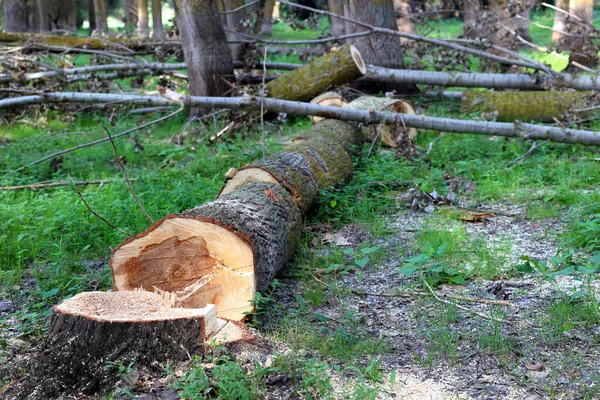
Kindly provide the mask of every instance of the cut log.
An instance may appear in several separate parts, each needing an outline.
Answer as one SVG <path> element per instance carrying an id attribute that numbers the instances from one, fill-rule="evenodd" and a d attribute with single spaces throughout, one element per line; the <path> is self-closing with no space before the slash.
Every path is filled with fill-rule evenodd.
<path id="1" fill-rule="evenodd" d="M 343 97 L 342 95 L 336 92 L 325 92 L 311 100 L 310 103 L 320 105 L 338 107 L 343 107 L 347 105 L 347 101 Z M 316 116 L 310 116 L 311 120 L 313 124 L 315 124 L 320 121 L 324 119 L 324 118 Z"/>
<path id="2" fill-rule="evenodd" d="M 378 136 L 382 143 L 390 147 L 402 147 L 413 143 L 417 133 L 415 128 L 397 124 L 393 126 L 382 124 L 375 125 L 363 128 L 364 134 L 373 140 Z M 408 101 L 386 98 L 382 98 L 370 96 L 362 96 L 347 104 L 345 108 L 357 109 L 373 111 L 390 111 L 404 114 L 417 115 L 412 105 Z"/>
<path id="3" fill-rule="evenodd" d="M 349 45 L 316 59 L 309 63 L 270 82 L 266 86 L 269 97 L 286 100 L 309 101 L 328 89 L 348 83 L 364 75 L 367 69 L 359 52 L 353 46 Z"/>
<path id="4" fill-rule="evenodd" d="M 299 138 L 283 152 L 278 153 L 238 170 L 231 170 L 228 174 L 231 178 L 223 188 L 219 199 L 179 214 L 169 215 L 136 237 L 128 240 L 115 249 L 110 260 L 115 290 L 142 289 L 152 291 L 157 289 L 173 294 L 177 306 L 198 308 L 215 303 L 218 317 L 241 321 L 253 310 L 252 300 L 256 291 L 264 291 L 275 275 L 291 257 L 296 248 L 302 227 L 301 211 L 306 211 L 315 203 L 318 189 L 347 182 L 352 178 L 351 150 L 365 142 L 356 126 L 339 121 L 325 119 L 311 128 L 305 137 Z"/>
<path id="5" fill-rule="evenodd" d="M 496 119 L 500 121 L 528 121 L 532 120 L 551 121 L 555 118 L 561 119 L 576 110 L 598 105 L 598 95 L 593 92 L 565 92 L 543 91 L 519 92 L 484 92 L 464 91 L 462 95 L 462 111 L 465 113 L 480 112 L 485 114 L 486 119 Z"/>
<path id="6" fill-rule="evenodd" d="M 252 302 L 255 291 L 265 289 L 276 273 L 290 257 L 297 244 L 301 228 L 301 216 L 294 200 L 286 190 L 277 184 L 260 182 L 245 185 L 241 189 L 223 196 L 214 201 L 179 214 L 172 214 L 159 221 L 143 233 L 123 243 L 114 250 L 110 262 L 115 290 L 131 290 L 137 288 L 152 291 L 156 289 L 172 293 L 178 306 L 196 308 L 204 307 L 208 304 L 216 304 L 218 317 L 240 321 L 244 319 L 247 313 L 252 311 Z"/>
<path id="7" fill-rule="evenodd" d="M 277 153 L 251 164 L 235 170 L 221 190 L 220 195 L 233 192 L 249 182 L 269 182 L 276 183 L 287 189 L 294 199 L 302 212 L 308 211 L 315 202 L 318 190 L 330 186 L 335 186 L 349 181 L 352 177 L 352 162 L 350 154 L 364 143 L 364 138 L 359 130 L 352 124 L 334 120 L 322 120 L 308 131 L 305 136 L 297 138 L 283 152 Z"/>
<path id="8" fill-rule="evenodd" d="M 213 304 L 201 309 L 173 308 L 171 301 L 157 294 L 143 291 L 117 292 L 83 292 L 54 307 L 46 343 L 33 365 L 34 372 L 39 379 L 24 389 L 30 398 L 52 398 L 74 389 L 90 396 L 115 383 L 118 377 L 111 368 L 134 363 L 136 369 L 147 367 L 155 368 L 156 364 L 172 360 L 184 360 L 201 350 L 206 337 L 217 332 L 225 323 L 217 320 Z"/>

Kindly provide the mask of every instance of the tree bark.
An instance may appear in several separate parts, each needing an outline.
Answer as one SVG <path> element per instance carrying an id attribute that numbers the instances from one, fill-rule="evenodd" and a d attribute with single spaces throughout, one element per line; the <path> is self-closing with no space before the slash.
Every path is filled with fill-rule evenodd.
<path id="1" fill-rule="evenodd" d="M 226 11 L 229 11 L 226 15 L 226 23 L 228 31 L 227 34 L 227 39 L 232 41 L 245 39 L 244 37 L 235 33 L 236 32 L 243 32 L 245 31 L 241 25 L 242 20 L 246 17 L 246 8 L 235 12 L 230 11 L 237 9 L 245 4 L 245 0 L 225 0 L 224 2 Z M 242 44 L 236 43 L 231 43 L 230 46 L 233 60 L 238 59 Z"/>
<path id="2" fill-rule="evenodd" d="M 141 37 L 147 37 L 149 32 L 148 8 L 148 0 L 138 0 L 138 32 Z"/>
<path id="3" fill-rule="evenodd" d="M 349 45 L 330 53 L 311 62 L 270 82 L 266 86 L 269 97 L 288 100 L 309 101 L 330 88 L 351 82 L 366 73 L 366 67 L 360 54 L 353 46 Z"/>
<path id="4" fill-rule="evenodd" d="M 48 2 L 44 0 L 36 0 L 36 6 L 38 25 L 38 31 L 43 34 L 49 31 L 48 7 Z"/>
<path id="5" fill-rule="evenodd" d="M 462 95 L 462 112 L 467 114 L 478 111 L 491 118 L 495 118 L 499 121 L 527 121 L 536 120 L 550 122 L 555 118 L 562 119 L 573 114 L 573 110 L 591 107 L 597 104 L 597 99 L 593 92 L 559 92 L 555 91 L 501 92 L 482 92 L 464 91 Z M 583 117 L 586 114 L 580 113 L 579 116 Z"/>
<path id="6" fill-rule="evenodd" d="M 571 70 L 575 69 L 573 64 L 577 63 L 589 68 L 595 69 L 598 64 L 598 48 L 595 46 L 593 36 L 593 26 L 594 22 L 593 13 L 594 4 L 593 0 L 570 0 L 569 7 L 569 13 L 580 19 L 578 22 L 575 17 L 567 16 L 567 24 L 570 32 L 579 36 L 570 41 L 569 66 Z"/>
<path id="7" fill-rule="evenodd" d="M 260 34 L 266 36 L 272 36 L 272 24 L 273 12 L 275 4 L 275 0 L 266 0 L 265 3 L 262 16 L 262 22 L 260 30 Z"/>
<path id="8" fill-rule="evenodd" d="M 367 65 L 371 64 L 389 68 L 395 68 L 400 69 L 404 68 L 403 53 L 400 40 L 396 37 L 375 33 L 371 35 L 347 40 L 357 48 Z M 385 28 L 394 31 L 398 31 L 394 8 L 392 0 L 371 1 L 367 0 L 344 0 L 344 9 L 346 17 L 381 28 Z M 354 87 L 363 92 L 370 93 L 384 91 L 392 91 L 405 92 L 409 90 L 405 85 L 389 84 L 366 85 L 358 84 Z M 345 33 L 348 34 L 365 31 L 367 29 L 347 21 L 345 25 Z"/>
<path id="9" fill-rule="evenodd" d="M 95 31 L 97 27 L 96 22 L 96 18 L 95 5 L 94 0 L 88 0 L 88 10 L 89 30 L 89 35 L 91 36 L 94 31 Z"/>
<path id="10" fill-rule="evenodd" d="M 202 307 L 207 303 L 216 304 L 217 316 L 240 321 L 253 309 L 251 301 L 256 291 L 264 291 L 275 275 L 293 255 L 298 243 L 302 227 L 302 210 L 307 211 L 315 202 L 319 189 L 348 182 L 352 177 L 352 161 L 349 153 L 352 147 L 363 143 L 360 131 L 353 126 L 339 121 L 325 120 L 309 129 L 304 138 L 291 144 L 286 150 L 238 170 L 224 187 L 218 199 L 180 214 L 169 216 L 155 224 L 145 232 L 117 247 L 114 251 L 110 261 L 115 290 L 128 290 L 136 287 L 155 288 L 174 294 L 176 301 L 187 307 Z"/>
<path id="11" fill-rule="evenodd" d="M 47 339 L 42 350 L 35 360 L 32 373 L 37 377 L 23 391 L 20 398 L 55 398 L 62 394 L 73 392 L 94 395 L 115 384 L 119 377 L 112 368 L 118 369 L 120 365 L 135 363 L 135 368 L 155 368 L 156 364 L 176 360 L 186 360 L 190 355 L 201 351 L 204 340 L 219 327 L 212 305 L 202 309 L 174 308 L 169 300 L 150 292 L 130 291 L 126 292 L 84 292 L 64 301 L 53 309 Z"/>
<path id="12" fill-rule="evenodd" d="M 186 62 L 188 68 L 189 90 L 190 95 L 207 96 L 223 96 L 229 88 L 224 79 L 230 80 L 234 77 L 230 50 L 226 42 L 226 36 L 219 18 L 214 0 L 177 0 L 177 20 Z"/>
<path id="13" fill-rule="evenodd" d="M 124 12 L 125 24 L 130 27 L 137 27 L 138 21 L 138 0 L 124 0 L 123 4 Z"/>
<path id="14" fill-rule="evenodd" d="M 567 31 L 566 19 L 567 21 L 567 14 L 556 9 L 554 19 L 552 37 L 552 46 L 559 46 L 563 44 L 559 41 L 565 37 L 564 33 Z M 569 5 L 567 0 L 557 0 L 555 5 L 558 9 L 568 11 Z"/>
<path id="15" fill-rule="evenodd" d="M 464 24 L 462 32 L 463 36 L 471 38 L 477 35 L 474 33 L 477 31 L 476 27 L 478 16 L 481 11 L 481 7 L 480 0 L 464 0 L 463 11 L 463 18 Z"/>
<path id="16" fill-rule="evenodd" d="M 28 31 L 28 13 L 26 0 L 4 0 L 4 16 L 5 32 L 24 32 Z"/>
<path id="17" fill-rule="evenodd" d="M 107 24 L 106 3 L 105 0 L 93 0 L 94 7 L 95 21 L 95 30 L 101 33 L 105 33 L 108 27 Z"/>
<path id="18" fill-rule="evenodd" d="M 336 36 L 340 36 L 345 34 L 345 22 L 341 19 L 330 16 L 329 18 L 330 24 L 330 30 L 332 35 Z M 328 0 L 328 7 L 329 11 L 338 15 L 344 15 L 344 5 L 343 0 Z"/>
<path id="19" fill-rule="evenodd" d="M 153 28 L 153 37 L 161 41 L 165 39 L 165 34 L 163 25 L 162 20 L 162 0 L 152 0 L 152 6 Z"/>

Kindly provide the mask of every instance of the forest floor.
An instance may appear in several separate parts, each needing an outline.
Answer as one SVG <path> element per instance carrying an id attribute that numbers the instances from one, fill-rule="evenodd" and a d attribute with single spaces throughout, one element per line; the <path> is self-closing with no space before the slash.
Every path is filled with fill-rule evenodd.
<path id="1" fill-rule="evenodd" d="M 226 348 L 208 344 L 206 355 L 145 371 L 130 364 L 106 364 L 106 369 L 117 381 L 99 398 L 180 398 L 529 399 L 592 399 L 600 397 L 600 311 L 597 272 L 600 268 L 600 154 L 599 149 L 543 142 L 531 157 L 520 159 L 532 146 L 528 141 L 420 131 L 411 157 L 375 145 L 355 160 L 355 179 L 346 187 L 322 191 L 318 205 L 306 220 L 306 232 L 296 256 L 267 290 L 256 298 L 256 312 L 248 321 L 256 340 Z M 52 306 L 81 291 L 110 290 L 109 251 L 126 238 L 92 215 L 71 184 L 56 188 L 0 190 L 0 397 L 10 398 L 13 389 L 28 378 L 27 365 L 43 345 Z M 119 227 L 133 234 L 144 230 L 149 223 L 129 194 L 110 143 L 87 148 L 14 173 L 16 169 L 53 152 L 106 136 L 102 124 L 117 133 L 159 117 L 155 115 L 129 115 L 126 108 L 72 107 L 65 112 L 48 106 L 28 115 L 3 115 L 10 123 L 0 134 L 0 186 L 27 185 L 38 182 L 116 180 L 78 187 L 91 208 Z M 137 195 L 154 219 L 210 201 L 218 193 L 225 172 L 282 148 L 311 124 L 306 117 L 265 123 L 266 148 L 262 149 L 260 127 L 253 124 L 212 144 L 205 140 L 229 122 L 227 113 L 188 128 L 188 136 L 180 135 L 187 122 L 182 115 L 115 141 Z M 457 102 L 416 96 L 412 99 L 421 115 L 464 118 Z M 590 119 L 582 128 L 600 131 L 599 119 Z M 443 29 L 456 30 L 458 25 L 448 20 Z M 77 393 L 63 398 L 86 398 Z"/>

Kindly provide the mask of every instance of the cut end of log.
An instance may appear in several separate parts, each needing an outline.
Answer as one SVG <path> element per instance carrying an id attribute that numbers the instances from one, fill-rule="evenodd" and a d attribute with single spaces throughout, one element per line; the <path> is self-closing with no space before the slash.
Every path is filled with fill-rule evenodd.
<path id="1" fill-rule="evenodd" d="M 356 65 L 359 70 L 363 75 L 367 73 L 367 68 L 361 55 L 359 51 L 352 45 L 350 47 L 350 54 Z"/>
<path id="2" fill-rule="evenodd" d="M 209 221 L 188 217 L 171 216 L 160 221 L 153 227 L 137 237 L 124 243 L 114 251 L 110 263 L 113 274 L 114 288 L 119 291 L 131 291 L 137 289 L 161 293 L 172 298 L 175 306 L 189 308 L 202 308 L 210 304 L 215 304 L 218 317 L 239 321 L 244 319 L 247 313 L 252 311 L 252 302 L 255 291 L 254 261 L 252 248 L 242 237 L 228 229 Z"/>
<path id="3" fill-rule="evenodd" d="M 342 108 L 348 104 L 346 100 L 344 99 L 342 95 L 336 92 L 326 92 L 312 99 L 310 103 L 325 106 L 339 107 Z M 311 116 L 311 120 L 313 124 L 315 124 L 320 121 L 324 119 L 323 117 Z"/>
<path id="4" fill-rule="evenodd" d="M 220 191 L 219 196 L 225 195 L 236 190 L 247 183 L 254 182 L 268 182 L 277 184 L 281 184 L 272 174 L 265 170 L 257 167 L 249 167 L 251 168 L 237 169 L 232 176 L 226 176 L 230 178 Z"/>

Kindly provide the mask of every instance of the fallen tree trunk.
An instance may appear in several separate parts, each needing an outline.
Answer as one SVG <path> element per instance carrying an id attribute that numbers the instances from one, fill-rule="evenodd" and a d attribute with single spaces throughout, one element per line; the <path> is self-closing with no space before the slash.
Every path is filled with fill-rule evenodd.
<path id="1" fill-rule="evenodd" d="M 501 89 L 544 90 L 563 88 L 571 88 L 579 90 L 600 91 L 600 76 L 582 76 L 576 77 L 569 74 L 558 74 L 553 75 L 545 74 L 507 74 L 485 73 L 437 72 L 428 71 L 398 70 L 369 66 L 367 75 L 360 79 L 367 80 L 380 81 L 398 83 L 406 83 L 436 85 L 447 87 L 475 87 Z"/>
<path id="2" fill-rule="evenodd" d="M 403 114 L 386 111 L 373 111 L 323 106 L 307 103 L 249 96 L 236 98 L 187 96 L 182 95 L 175 99 L 158 96 L 123 94 L 104 94 L 92 93 L 56 92 L 0 100 L 0 109 L 28 105 L 51 103 L 92 103 L 97 104 L 115 102 L 125 104 L 147 106 L 169 106 L 240 109 L 249 111 L 260 110 L 262 106 L 265 111 L 285 113 L 292 115 L 319 116 L 330 119 L 335 119 L 373 124 L 377 123 L 398 124 L 409 127 L 447 132 L 513 137 L 531 140 L 547 140 L 564 143 L 600 146 L 600 132 L 588 131 L 517 122 L 509 123 L 463 120 Z M 86 147 L 81 145 L 60 153 L 60 154 Z"/>
<path id="3" fill-rule="evenodd" d="M 462 109 L 464 113 L 480 112 L 500 121 L 531 120 L 552 121 L 556 118 L 562 119 L 573 113 L 575 109 L 589 108 L 598 104 L 598 93 L 590 92 L 560 92 L 552 91 L 504 92 L 484 92 L 462 91 Z"/>
<path id="4" fill-rule="evenodd" d="M 302 227 L 301 210 L 306 211 L 315 202 L 317 189 L 346 182 L 352 178 L 352 164 L 348 150 L 351 146 L 363 142 L 359 131 L 353 126 L 342 122 L 325 120 L 311 128 L 304 139 L 289 146 L 286 150 L 239 170 L 225 186 L 217 200 L 181 213 L 169 215 L 136 237 L 126 241 L 114 250 L 110 262 L 115 290 L 155 289 L 172 294 L 177 304 L 186 307 L 201 307 L 214 303 L 219 317 L 241 321 L 253 308 L 252 302 L 255 291 L 264 291 L 277 272 L 290 258 L 296 248 Z"/>
<path id="5" fill-rule="evenodd" d="M 363 76 L 366 72 L 366 67 L 358 51 L 352 45 L 341 47 L 338 51 L 325 55 L 270 82 L 266 86 L 268 96 L 272 98 L 301 101 L 309 101 L 330 88 L 345 84 Z"/>

